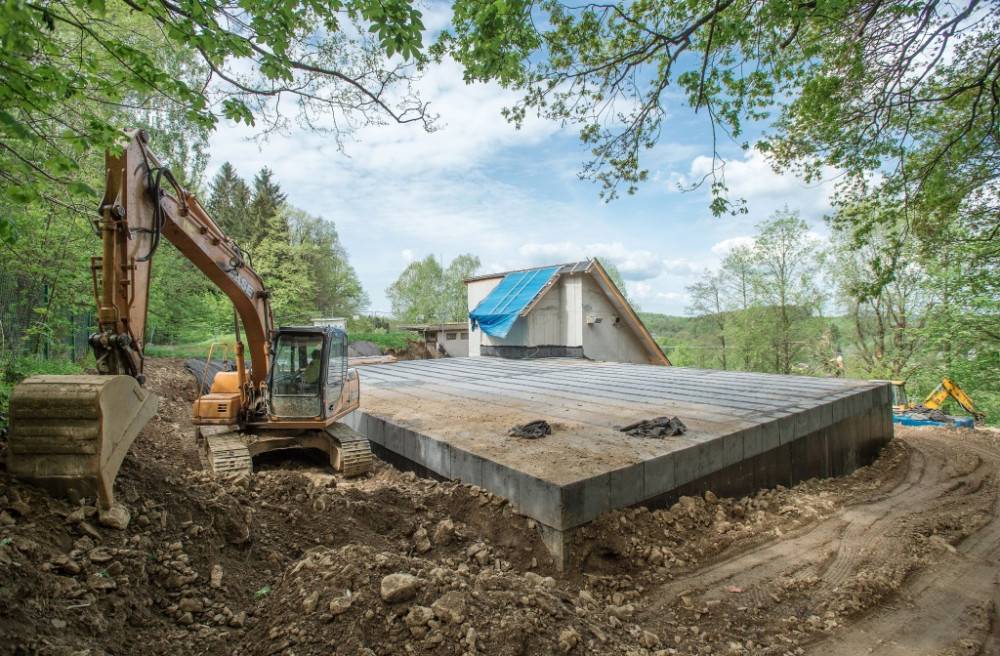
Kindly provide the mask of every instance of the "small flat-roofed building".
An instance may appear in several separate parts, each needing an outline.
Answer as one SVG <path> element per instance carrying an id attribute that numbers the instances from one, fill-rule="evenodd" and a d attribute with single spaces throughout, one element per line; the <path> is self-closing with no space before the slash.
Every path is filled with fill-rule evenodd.
<path id="1" fill-rule="evenodd" d="M 639 317 L 597 260 L 586 261 L 477 276 L 466 280 L 469 309 L 468 355 L 472 357 L 488 356 L 509 358 L 578 357 L 601 361 L 669 365 L 669 361 Z"/>
<path id="2" fill-rule="evenodd" d="M 314 318 L 311 320 L 313 325 L 322 327 L 331 326 L 338 328 L 346 332 L 347 328 L 347 318 L 343 317 L 323 317 L 321 318 Z"/>
<path id="3" fill-rule="evenodd" d="M 429 351 L 436 357 L 464 357 L 469 355 L 469 327 L 467 322 L 445 322 L 447 323 L 405 325 L 399 326 L 400 329 L 420 333 Z"/>

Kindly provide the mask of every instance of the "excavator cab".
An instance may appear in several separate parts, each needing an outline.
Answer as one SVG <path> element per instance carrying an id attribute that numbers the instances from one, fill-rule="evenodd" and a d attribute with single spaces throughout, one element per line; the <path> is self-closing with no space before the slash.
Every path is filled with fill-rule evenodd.
<path id="1" fill-rule="evenodd" d="M 273 419 L 324 420 L 340 416 L 351 409 L 358 399 L 356 374 L 347 367 L 347 336 L 341 329 L 328 327 L 296 327 L 280 328 L 274 340 L 273 355 L 268 383 L 270 392 L 268 412 Z"/>

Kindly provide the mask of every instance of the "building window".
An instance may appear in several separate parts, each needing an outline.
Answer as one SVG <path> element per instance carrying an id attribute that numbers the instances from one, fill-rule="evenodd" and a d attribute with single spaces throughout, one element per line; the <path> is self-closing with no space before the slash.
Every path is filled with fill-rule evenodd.
<path id="1" fill-rule="evenodd" d="M 461 333 L 461 340 L 468 340 L 468 333 L 463 333 L 465 332 Z"/>
<path id="2" fill-rule="evenodd" d="M 452 340 L 456 340 L 457 338 L 457 333 L 452 332 L 450 332 L 446 334 L 446 339 L 450 341 Z"/>

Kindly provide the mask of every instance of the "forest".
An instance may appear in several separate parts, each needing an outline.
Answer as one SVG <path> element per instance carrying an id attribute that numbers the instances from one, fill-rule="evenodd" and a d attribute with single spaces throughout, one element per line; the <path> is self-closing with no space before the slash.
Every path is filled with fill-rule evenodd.
<path id="1" fill-rule="evenodd" d="M 104 152 L 123 147 L 126 127 L 148 129 L 153 147 L 249 254 L 271 288 L 278 322 L 300 322 L 318 315 L 363 315 L 369 303 L 336 230 L 337 216 L 314 217 L 298 209 L 267 168 L 244 180 L 228 164 L 206 180 L 208 135 L 236 122 L 263 136 L 296 128 L 324 135 L 339 145 L 360 127 L 391 124 L 431 131 L 442 128 L 413 84 L 428 67 L 447 60 L 460 64 L 465 81 L 498 83 L 518 98 L 503 113 L 516 128 L 535 116 L 575 129 L 590 155 L 578 171 L 609 203 L 650 183 L 648 159 L 669 119 L 668 101 L 705 118 L 715 145 L 709 172 L 690 187 L 709 191 L 709 209 L 720 221 L 752 211 L 727 185 L 720 139 L 763 152 L 775 168 L 815 182 L 826 170 L 838 172 L 827 243 L 812 241 L 794 209 L 759 219 L 754 243 L 734 250 L 690 287 L 689 318 L 646 316 L 675 363 L 758 371 L 909 379 L 921 394 L 944 374 L 959 380 L 995 419 L 1000 413 L 1000 14 L 976 0 L 946 5 L 925 1 L 808 3 L 659 1 L 574 7 L 558 3 L 455 1 L 447 26 L 427 31 L 423 6 L 403 0 L 265 3 L 143 2 L 132 0 L 12 0 L 0 10 L 0 402 L 13 383 L 31 372 L 77 370 L 87 366 L 86 339 L 94 324 L 90 269 Z M 169 247 L 157 259 L 147 339 L 151 346 L 202 342 L 230 332 L 232 309 Z M 431 321 L 461 316 L 460 281 L 480 264 L 473 252 L 445 264 L 432 258 L 413 261 L 387 292 L 398 320 Z M 744 138 L 749 126 L 764 127 L 756 145 Z"/>
<path id="2" fill-rule="evenodd" d="M 996 307 L 996 290 L 987 283 L 990 273 L 976 270 L 975 260 L 961 260 L 957 250 L 901 248 L 896 255 L 895 272 L 889 283 L 879 285 L 879 241 L 860 247 L 832 216 L 830 241 L 818 239 L 794 211 L 784 210 L 759 223 L 752 243 L 733 247 L 716 269 L 705 271 L 688 289 L 688 317 L 641 314 L 674 365 L 749 371 L 907 381 L 908 394 L 920 401 L 947 375 L 968 391 L 992 424 L 1000 424 L 1000 392 L 997 375 L 1000 370 L 995 314 L 969 310 Z"/>

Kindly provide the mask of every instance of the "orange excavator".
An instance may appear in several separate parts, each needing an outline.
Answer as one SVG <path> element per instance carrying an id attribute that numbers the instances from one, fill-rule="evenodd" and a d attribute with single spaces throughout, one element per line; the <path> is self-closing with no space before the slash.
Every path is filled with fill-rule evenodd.
<path id="1" fill-rule="evenodd" d="M 359 381 L 356 371 L 348 368 L 346 334 L 335 327 L 274 327 L 267 288 L 237 243 L 226 236 L 193 195 L 185 190 L 149 149 L 146 133 L 135 131 L 121 155 L 106 154 L 106 185 L 95 226 L 102 239 L 103 254 L 92 259 L 93 288 L 98 311 L 98 330 L 89 339 L 96 358 L 97 375 L 30 377 L 15 387 L 11 396 L 7 467 L 12 474 L 58 492 L 96 498 L 103 509 L 113 505 L 113 483 L 125 454 L 143 426 L 155 415 L 158 399 L 144 388 L 144 339 L 152 261 L 162 238 L 166 238 L 230 299 L 235 309 L 236 371 L 219 371 L 193 405 L 194 432 L 206 467 L 216 473 L 252 471 L 252 457 L 275 449 L 316 448 L 327 453 L 334 468 L 352 477 L 371 470 L 373 459 L 367 439 L 337 421 L 359 406 Z"/>

